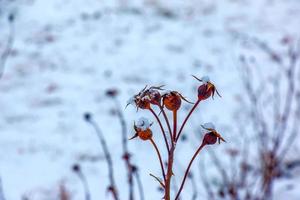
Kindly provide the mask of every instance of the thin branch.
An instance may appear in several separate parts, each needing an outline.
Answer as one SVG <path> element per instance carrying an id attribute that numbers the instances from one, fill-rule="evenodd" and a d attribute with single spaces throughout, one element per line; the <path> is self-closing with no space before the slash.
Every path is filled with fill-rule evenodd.
<path id="1" fill-rule="evenodd" d="M 177 140 L 176 139 L 177 129 L 177 110 L 174 110 L 173 113 L 173 141 Z"/>
<path id="2" fill-rule="evenodd" d="M 287 137 L 287 141 L 285 146 L 283 146 L 281 151 L 278 156 L 279 160 L 283 160 L 285 156 L 289 150 L 293 145 L 293 144 L 296 140 L 296 138 L 299 133 L 300 115 L 300 90 L 296 100 L 298 102 L 296 110 L 296 114 L 293 125 L 293 129 L 289 136 Z"/>
<path id="3" fill-rule="evenodd" d="M 188 177 L 191 181 L 192 189 L 193 189 L 192 196 L 191 200 L 196 200 L 198 195 L 197 189 L 197 185 L 193 174 L 192 172 L 189 172 Z"/>
<path id="4" fill-rule="evenodd" d="M 88 183 L 86 178 L 81 169 L 79 165 L 75 164 L 73 167 L 73 172 L 74 170 L 75 174 L 77 174 L 83 186 L 85 194 L 85 200 L 91 200 L 91 192 L 90 194 Z"/>
<path id="5" fill-rule="evenodd" d="M 223 180 L 224 185 L 229 185 L 229 178 L 227 172 L 226 174 L 226 170 L 225 170 L 217 156 L 215 155 L 213 151 L 209 150 L 208 152 L 210 153 L 212 160 L 214 164 L 214 165 L 217 169 L 221 175 Z"/>
<path id="6" fill-rule="evenodd" d="M 161 168 L 164 181 L 166 182 L 166 177 L 163 163 L 161 155 L 159 150 L 156 144 L 152 138 L 151 137 L 150 141 L 154 148 L 155 148 L 160 164 Z"/>
<path id="7" fill-rule="evenodd" d="M 201 179 L 206 191 L 208 196 L 211 200 L 215 200 L 215 196 L 213 191 L 212 190 L 208 179 L 207 174 L 204 163 L 203 165 L 200 165 L 199 163 L 200 179 Z"/>
<path id="8" fill-rule="evenodd" d="M 185 125 L 189 118 L 196 108 L 200 102 L 200 100 L 197 100 L 195 104 L 193 106 L 188 114 L 184 120 L 181 126 L 177 136 L 175 142 L 177 142 L 182 132 Z"/>
<path id="9" fill-rule="evenodd" d="M 278 129 L 277 136 L 274 143 L 273 150 L 274 152 L 278 150 L 278 148 L 282 142 L 287 128 L 288 123 L 291 113 L 292 106 L 294 98 L 295 88 L 295 82 L 294 76 L 297 65 L 298 57 L 297 52 L 293 52 L 293 50 L 290 50 L 290 64 L 286 74 L 288 83 L 287 86 L 287 93 L 285 101 L 284 108 L 283 112 L 280 118 L 282 121 L 281 120 L 281 125 Z"/>
<path id="10" fill-rule="evenodd" d="M 184 177 L 182 181 L 181 185 L 177 194 L 175 198 L 175 200 L 178 200 L 179 197 L 181 192 L 182 192 L 183 187 L 185 183 L 185 181 L 190 170 L 192 164 L 195 159 L 199 153 L 205 145 L 205 143 L 202 143 L 194 154 L 188 165 L 188 166 L 184 175 Z"/>
<path id="11" fill-rule="evenodd" d="M 157 181 L 158 181 L 162 188 L 165 188 L 165 186 L 163 182 L 156 176 L 150 173 L 149 175 L 152 177 Z"/>
<path id="12" fill-rule="evenodd" d="M 161 131 L 163 135 L 166 146 L 168 153 L 170 152 L 170 148 L 167 140 L 165 131 L 159 118 L 152 108 L 149 109 L 152 114 L 153 114 L 157 121 L 161 129 Z"/>
<path id="13" fill-rule="evenodd" d="M 6 46 L 3 53 L 2 54 L 0 58 L 0 79 L 1 79 L 4 73 L 6 63 L 7 63 L 8 58 L 11 53 L 13 45 L 15 34 L 14 23 L 14 19 L 15 17 L 13 13 L 11 13 L 8 18 L 9 24 L 9 34 Z"/>
<path id="14" fill-rule="evenodd" d="M 109 190 L 112 194 L 115 200 L 119 200 L 118 193 L 116 187 L 114 176 L 113 164 L 112 160 L 111 155 L 108 148 L 107 143 L 102 133 L 102 132 L 96 123 L 89 114 L 86 114 L 85 117 L 86 121 L 92 125 L 98 137 L 102 149 L 104 153 L 107 164 L 109 176 L 110 183 Z"/>
<path id="15" fill-rule="evenodd" d="M 121 108 L 120 104 L 117 99 L 115 95 L 112 96 L 116 106 L 116 113 L 121 125 L 122 133 L 122 140 L 123 158 L 127 171 L 128 186 L 129 194 L 129 200 L 134 200 L 134 192 L 133 173 L 134 173 L 132 169 L 133 166 L 131 162 L 131 155 L 128 150 L 127 128 L 125 118 L 121 110 Z"/>
<path id="16" fill-rule="evenodd" d="M 169 120 L 163 107 L 161 105 L 159 106 L 165 120 L 167 125 L 170 136 L 170 140 L 172 141 L 172 132 Z"/>
<path id="17" fill-rule="evenodd" d="M 138 187 L 139 192 L 140 196 L 140 200 L 144 200 L 145 199 L 144 197 L 144 193 L 143 186 L 139 173 L 137 168 L 134 173 L 134 177 L 135 176 Z"/>
<path id="18" fill-rule="evenodd" d="M 6 199 L 4 195 L 2 184 L 2 180 L 0 177 L 0 200 L 5 200 Z"/>
<path id="19" fill-rule="evenodd" d="M 257 124 L 259 124 L 261 128 L 261 130 L 257 130 L 260 138 L 259 140 L 261 143 L 260 147 L 263 148 L 262 151 L 266 151 L 264 150 L 267 149 L 267 142 L 268 142 L 267 138 L 268 134 L 267 125 L 265 119 L 264 119 L 260 109 L 259 108 L 258 103 L 258 99 L 257 95 L 254 91 L 252 86 L 251 83 L 249 75 L 249 67 L 247 62 L 246 61 L 242 61 L 243 65 L 244 63 L 244 68 L 247 70 L 246 73 L 242 74 L 245 76 L 242 78 L 242 81 L 247 92 L 247 94 L 252 106 L 253 115 L 251 115 L 254 128 L 256 128 Z"/>

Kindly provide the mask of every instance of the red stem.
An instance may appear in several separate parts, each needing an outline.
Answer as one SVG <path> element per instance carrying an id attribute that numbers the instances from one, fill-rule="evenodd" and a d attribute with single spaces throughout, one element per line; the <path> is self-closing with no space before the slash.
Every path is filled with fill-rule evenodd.
<path id="1" fill-rule="evenodd" d="M 199 98 L 192 108 L 184 120 L 184 122 L 183 122 L 176 138 L 175 142 L 177 142 L 187 121 L 196 108 L 200 102 L 201 101 Z"/>
<path id="2" fill-rule="evenodd" d="M 176 139 L 177 127 L 177 110 L 174 110 L 173 113 L 173 141 L 177 140 Z"/>
<path id="3" fill-rule="evenodd" d="M 150 141 L 154 147 L 157 153 L 161 167 L 163 178 L 164 178 L 164 182 L 166 182 L 166 178 L 165 171 L 164 169 L 162 160 L 161 155 L 157 146 L 153 139 L 151 137 Z"/>
<path id="4" fill-rule="evenodd" d="M 162 113 L 167 125 L 170 136 L 171 141 L 172 139 L 172 132 L 168 117 L 167 116 L 162 106 L 160 104 L 159 106 L 160 108 Z M 173 140 L 172 142 L 174 142 Z"/>
<path id="5" fill-rule="evenodd" d="M 204 143 L 202 143 L 193 156 L 185 172 L 185 174 L 179 190 L 175 198 L 175 200 L 178 200 L 181 192 L 182 192 L 183 187 L 185 183 L 185 181 L 187 177 L 190 170 L 192 164 L 194 160 L 197 156 L 201 150 L 206 144 Z"/>
<path id="6" fill-rule="evenodd" d="M 159 118 L 152 108 L 149 108 L 149 109 L 156 119 L 161 129 L 161 131 L 163 135 L 166 145 L 168 152 L 169 154 L 170 148 L 169 150 L 169 146 L 166 136 L 165 131 Z"/>

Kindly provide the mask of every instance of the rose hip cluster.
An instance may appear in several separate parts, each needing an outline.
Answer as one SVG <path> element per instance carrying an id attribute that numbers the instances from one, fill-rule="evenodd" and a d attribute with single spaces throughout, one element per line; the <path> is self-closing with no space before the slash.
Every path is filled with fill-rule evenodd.
<path id="1" fill-rule="evenodd" d="M 161 166 L 162 175 L 162 179 L 150 174 L 157 180 L 164 191 L 164 199 L 170 200 L 171 194 L 170 187 L 173 174 L 173 161 L 176 145 L 185 125 L 190 117 L 201 101 L 208 99 L 210 97 L 214 97 L 215 93 L 221 97 L 214 84 L 210 81 L 208 77 L 204 77 L 200 79 L 194 76 L 192 76 L 202 83 L 198 88 L 198 97 L 195 103 L 190 102 L 177 91 L 165 91 L 162 86 L 155 87 L 155 86 L 143 88 L 139 93 L 135 95 L 128 101 L 128 105 L 130 104 L 134 105 L 137 109 L 148 110 L 152 113 L 160 128 L 166 147 L 168 153 L 167 166 L 165 167 L 160 151 L 160 150 L 153 139 L 153 133 L 151 129 L 152 124 L 146 118 L 142 118 L 135 123 L 134 126 L 135 134 L 131 139 L 138 137 L 142 140 L 151 142 L 155 149 Z M 187 168 L 180 187 L 175 197 L 175 200 L 179 199 L 180 194 L 183 188 L 184 183 L 190 169 L 191 165 L 195 158 L 204 146 L 215 144 L 216 142 L 225 141 L 221 135 L 216 130 L 212 123 L 206 123 L 200 126 L 207 131 L 204 136 L 201 144 L 192 158 Z M 193 104 L 192 108 L 184 119 L 179 129 L 177 131 L 177 113 L 181 107 L 183 101 Z M 165 123 L 164 126 L 159 115 L 161 113 Z M 168 117 L 166 111 L 171 112 L 173 117 Z M 154 107 L 158 108 L 159 114 L 156 113 Z M 171 129 L 171 121 L 173 126 Z"/>

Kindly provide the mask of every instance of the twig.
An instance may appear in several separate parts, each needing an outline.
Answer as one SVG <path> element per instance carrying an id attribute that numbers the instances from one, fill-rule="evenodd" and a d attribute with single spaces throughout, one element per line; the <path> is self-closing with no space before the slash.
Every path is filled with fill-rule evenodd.
<path id="1" fill-rule="evenodd" d="M 225 169 L 223 168 L 225 167 L 222 167 L 221 163 L 217 156 L 216 156 L 212 150 L 208 150 L 209 153 L 211 157 L 214 164 L 214 165 L 217 169 L 221 175 L 223 180 L 224 185 L 229 185 L 230 181 L 229 183 L 229 178 L 227 173 Z"/>
<path id="2" fill-rule="evenodd" d="M 158 181 L 162 188 L 165 188 L 165 186 L 163 182 L 156 176 L 150 173 L 149 175 L 152 177 L 157 181 Z"/>
<path id="3" fill-rule="evenodd" d="M 175 200 L 178 200 L 179 197 L 181 192 L 182 192 L 183 187 L 185 183 L 185 181 L 190 170 L 190 168 L 194 160 L 205 145 L 205 143 L 202 143 L 194 154 L 191 160 L 188 165 L 188 166 L 184 175 L 184 177 L 182 181 L 181 185 L 177 194 L 175 198 Z"/>
<path id="4" fill-rule="evenodd" d="M 161 155 L 159 150 L 156 144 L 152 138 L 151 137 L 150 141 L 156 151 L 160 164 L 161 168 L 164 181 L 166 182 L 166 176 L 163 163 Z"/>
<path id="5" fill-rule="evenodd" d="M 144 197 L 144 193 L 143 186 L 139 173 L 137 168 L 134 173 L 134 177 L 135 176 L 138 187 L 139 192 L 140 196 L 140 200 L 144 200 L 145 199 Z"/>
<path id="6" fill-rule="evenodd" d="M 172 141 L 172 132 L 169 120 L 163 107 L 160 105 L 159 107 L 162 113 L 164 118 L 167 125 L 170 136 L 170 140 Z"/>
<path id="7" fill-rule="evenodd" d="M 8 18 L 9 24 L 9 35 L 7 43 L 3 53 L 2 54 L 0 58 L 0 80 L 2 77 L 4 72 L 5 66 L 7 62 L 9 56 L 11 52 L 14 40 L 15 33 L 14 26 L 14 21 L 15 17 L 13 13 L 11 13 Z"/>
<path id="8" fill-rule="evenodd" d="M 168 153 L 170 152 L 170 149 L 168 141 L 166 137 L 166 134 L 161 122 L 159 118 L 152 108 L 149 109 L 152 114 L 153 114 L 157 121 L 159 125 L 164 138 L 165 143 Z"/>
<path id="9" fill-rule="evenodd" d="M 177 110 L 174 110 L 173 113 L 173 141 L 177 140 L 176 139 L 177 127 Z"/>
<path id="10" fill-rule="evenodd" d="M 194 176 L 192 172 L 189 172 L 188 177 L 191 181 L 191 183 L 193 191 L 191 200 L 196 200 L 198 195 L 197 190 L 197 186 Z"/>
<path id="11" fill-rule="evenodd" d="M 83 186 L 85 194 L 85 200 L 91 200 L 91 193 L 90 193 L 88 184 L 87 180 L 85 176 L 82 172 L 81 168 L 78 164 L 74 164 L 72 168 L 75 174 L 77 174 Z"/>
<path id="12" fill-rule="evenodd" d="M 253 115 L 251 115 L 254 128 L 255 127 L 256 127 L 258 123 L 261 127 L 261 129 L 259 130 L 257 130 L 260 138 L 259 140 L 261 143 L 260 147 L 264 149 L 261 150 L 264 151 L 266 150 L 268 146 L 267 141 L 268 143 L 267 137 L 268 139 L 268 132 L 266 123 L 261 112 L 261 109 L 259 109 L 258 104 L 258 100 L 257 96 L 252 87 L 249 75 L 249 67 L 247 62 L 246 61 L 242 61 L 243 64 L 245 69 L 248 70 L 247 72 L 242 75 L 244 75 L 242 79 L 242 81 L 247 92 L 247 94 L 252 106 L 253 106 L 252 109 Z"/>
<path id="13" fill-rule="evenodd" d="M 215 200 L 215 196 L 213 192 L 209 183 L 209 181 L 206 173 L 206 169 L 204 164 L 202 165 L 199 164 L 200 178 L 201 179 L 207 193 L 207 195 L 211 200 Z"/>
<path id="14" fill-rule="evenodd" d="M 290 60 L 290 64 L 286 72 L 287 80 L 288 81 L 287 88 L 287 93 L 284 106 L 284 109 L 280 119 L 282 119 L 281 124 L 276 135 L 277 136 L 274 143 L 273 150 L 274 152 L 278 151 L 279 147 L 283 140 L 282 139 L 284 136 L 287 128 L 288 122 L 291 112 L 291 110 L 293 102 L 295 90 L 295 81 L 294 76 L 297 65 L 298 57 L 300 55 L 296 55 L 300 52 L 297 51 L 295 52 L 291 49 L 290 56 L 289 55 Z"/>
<path id="15" fill-rule="evenodd" d="M 121 125 L 122 131 L 122 143 L 123 155 L 123 159 L 125 163 L 127 171 L 128 184 L 129 190 L 129 200 L 134 200 L 134 192 L 133 177 L 134 171 L 132 170 L 133 166 L 131 163 L 131 155 L 128 150 L 128 146 L 127 141 L 128 143 L 127 134 L 127 127 L 126 123 L 125 118 L 121 110 L 121 108 L 120 104 L 117 99 L 116 96 L 112 96 L 116 106 L 116 113 Z"/>
<path id="16" fill-rule="evenodd" d="M 183 122 L 177 135 L 175 142 L 177 142 L 182 132 L 185 125 L 189 118 L 196 108 L 200 102 L 200 100 L 197 100 L 196 103 L 195 103 L 186 117 Z"/>
<path id="17" fill-rule="evenodd" d="M 105 139 L 102 133 L 102 132 L 98 126 L 93 120 L 91 114 L 87 113 L 86 115 L 85 113 L 85 120 L 92 125 L 98 137 L 102 149 L 104 153 L 107 164 L 108 170 L 109 175 L 110 185 L 108 188 L 109 190 L 112 194 L 115 200 L 117 200 L 119 199 L 117 190 L 114 177 L 113 164 L 111 156 Z"/>
<path id="18" fill-rule="evenodd" d="M 2 180 L 0 177 L 0 200 L 5 200 L 6 199 L 4 195 L 2 184 Z"/>

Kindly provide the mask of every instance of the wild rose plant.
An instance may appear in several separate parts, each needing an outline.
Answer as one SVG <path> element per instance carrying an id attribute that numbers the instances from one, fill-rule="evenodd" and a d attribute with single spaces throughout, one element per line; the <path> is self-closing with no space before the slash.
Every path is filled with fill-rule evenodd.
<path id="1" fill-rule="evenodd" d="M 210 81 L 208 77 L 204 77 L 200 79 L 194 76 L 192 76 L 201 82 L 201 84 L 198 88 L 198 97 L 196 103 L 191 103 L 178 92 L 176 91 L 171 91 L 163 92 L 163 86 L 153 87 L 144 87 L 139 93 L 135 95 L 128 101 L 128 105 L 132 104 L 138 109 L 149 111 L 152 113 L 160 128 L 164 141 L 167 152 L 167 162 L 165 168 L 161 153 L 161 149 L 157 145 L 152 136 L 154 134 L 151 128 L 152 125 L 147 118 L 142 118 L 134 124 L 135 133 L 131 139 L 138 138 L 144 141 L 149 141 L 153 146 L 156 152 L 160 165 L 162 178 L 149 174 L 152 176 L 158 181 L 164 192 L 163 199 L 170 200 L 171 196 L 171 192 L 170 187 L 173 174 L 173 167 L 175 150 L 177 146 L 177 143 L 180 138 L 181 134 L 190 117 L 201 101 L 208 99 L 210 97 L 214 98 L 215 92 L 219 97 L 220 95 L 214 84 Z M 202 141 L 192 157 L 187 167 L 179 188 L 175 195 L 175 200 L 178 200 L 183 189 L 191 167 L 193 162 L 205 145 L 212 145 L 221 141 L 225 142 L 222 136 L 216 131 L 215 126 L 211 123 L 206 123 L 200 126 L 206 131 Z M 177 113 L 180 109 L 183 101 L 194 104 L 180 126 L 179 130 L 177 130 Z M 152 107 L 157 107 L 163 118 L 165 126 L 163 126 L 162 121 Z M 172 117 L 167 116 L 166 112 L 172 112 Z M 173 127 L 171 127 L 171 119 Z"/>

